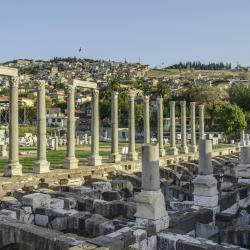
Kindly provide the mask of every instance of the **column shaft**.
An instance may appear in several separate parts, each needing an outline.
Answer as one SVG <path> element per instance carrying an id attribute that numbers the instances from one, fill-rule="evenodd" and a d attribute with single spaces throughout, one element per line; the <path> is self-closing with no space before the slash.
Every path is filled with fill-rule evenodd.
<path id="1" fill-rule="evenodd" d="M 159 151 L 159 155 L 160 157 L 165 156 L 165 151 L 163 141 L 163 99 L 162 97 L 158 97 L 157 100 L 158 107 L 157 112 L 157 122 L 158 134 L 157 132 L 158 137 Z"/>
<path id="2" fill-rule="evenodd" d="M 37 148 L 37 160 L 34 165 L 33 170 L 33 172 L 38 173 L 42 173 L 49 172 L 49 164 L 46 159 L 46 147 L 47 143 L 46 136 L 46 112 L 45 91 L 45 81 L 41 80 L 42 81 L 38 81 L 37 86 L 37 131 L 38 135 Z"/>
<path id="3" fill-rule="evenodd" d="M 181 104 L 181 145 L 180 152 L 183 153 L 188 153 L 187 143 L 186 132 L 186 101 L 181 101 L 180 106 Z"/>
<path id="4" fill-rule="evenodd" d="M 68 85 L 67 92 L 67 119 L 67 156 L 64 162 L 64 168 L 73 169 L 78 167 L 78 161 L 75 156 L 75 123 L 76 119 L 75 118 L 75 88 L 77 88 L 73 85 Z"/>
<path id="5" fill-rule="evenodd" d="M 121 160 L 121 156 L 119 153 L 119 149 L 118 144 L 119 146 L 118 131 L 118 126 L 119 128 L 118 121 L 118 92 L 114 92 L 112 93 L 111 112 L 111 130 L 112 136 L 111 147 L 111 151 L 110 160 L 113 162 L 118 162 Z"/>
<path id="6" fill-rule="evenodd" d="M 176 146 L 176 133 L 175 116 L 175 103 L 174 101 L 170 101 L 170 148 L 169 153 L 173 155 L 177 155 L 178 153 Z"/>
<path id="7" fill-rule="evenodd" d="M 101 156 L 99 154 L 99 90 L 95 89 L 93 89 L 92 92 L 92 110 L 91 129 L 91 154 L 88 160 L 89 165 L 98 166 L 102 164 Z"/>
<path id="8" fill-rule="evenodd" d="M 195 112 L 195 108 L 196 104 L 195 102 L 191 102 L 190 105 L 190 117 L 191 133 L 191 141 L 190 150 L 188 151 L 192 152 L 196 152 L 197 151 L 196 138 L 196 134 L 195 117 L 196 117 Z"/>
<path id="9" fill-rule="evenodd" d="M 19 79 L 17 78 L 12 78 L 10 81 L 10 87 L 9 108 L 10 112 L 9 117 L 9 155 L 8 164 L 5 169 L 4 176 L 21 176 L 22 174 L 22 167 L 19 162 L 19 128 L 18 121 L 19 117 L 18 112 L 18 87 Z"/>
<path id="10" fill-rule="evenodd" d="M 199 138 L 201 139 L 203 138 L 205 134 L 204 129 L 204 105 L 199 105 Z"/>
<path id="11" fill-rule="evenodd" d="M 146 95 L 144 98 L 144 143 L 150 143 L 150 115 L 149 100 L 149 96 Z"/>
<path id="12" fill-rule="evenodd" d="M 136 151 L 135 150 L 135 107 L 134 105 L 135 95 L 132 91 L 130 94 L 129 92 L 129 117 L 128 121 L 129 129 L 129 138 L 128 153 L 127 157 L 129 161 L 130 160 L 133 161 L 138 159 L 138 155 Z"/>

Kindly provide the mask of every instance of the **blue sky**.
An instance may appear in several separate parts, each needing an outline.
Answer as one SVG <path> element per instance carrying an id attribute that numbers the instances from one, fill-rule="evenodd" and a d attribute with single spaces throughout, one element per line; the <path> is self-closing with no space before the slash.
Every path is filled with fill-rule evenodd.
<path id="1" fill-rule="evenodd" d="M 194 60 L 199 60 L 203 62 L 216 61 L 232 62 L 234 65 L 238 62 L 244 65 L 250 65 L 250 0 L 244 0 L 107 0 L 1 0 L 0 5 L 0 62 L 20 58 L 49 59 L 55 56 L 62 57 L 73 56 L 100 59 L 122 60 L 126 59 L 130 62 L 136 62 L 140 56 L 142 62 L 155 66 L 163 62 L 168 65 L 181 61 Z M 83 48 L 82 53 L 78 52 L 79 47 Z"/>

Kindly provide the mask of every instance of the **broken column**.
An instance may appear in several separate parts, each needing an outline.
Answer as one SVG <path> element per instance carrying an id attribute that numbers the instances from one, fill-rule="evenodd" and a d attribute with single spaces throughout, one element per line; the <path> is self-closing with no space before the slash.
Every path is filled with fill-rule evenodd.
<path id="1" fill-rule="evenodd" d="M 160 157 L 165 156 L 165 151 L 163 141 L 163 99 L 160 95 L 158 98 L 157 96 L 157 108 L 158 106 L 157 113 L 157 122 L 158 134 L 157 132 L 158 137 L 159 151 L 159 155 Z"/>
<path id="2" fill-rule="evenodd" d="M 111 126 L 112 131 L 111 150 L 110 160 L 113 162 L 117 162 L 121 161 L 121 156 L 119 153 L 119 149 L 118 144 L 119 146 L 118 131 L 118 92 L 113 92 L 112 94 L 111 113 Z"/>
<path id="3" fill-rule="evenodd" d="M 98 166 L 102 164 L 102 158 L 99 154 L 99 90 L 95 89 L 93 89 L 92 92 L 92 110 L 91 129 L 91 154 L 88 159 L 88 164 L 94 166 Z"/>
<path id="4" fill-rule="evenodd" d="M 75 154 L 75 88 L 76 88 L 74 84 L 71 84 L 67 86 L 67 118 L 68 116 L 67 123 L 67 153 L 66 158 L 64 161 L 64 168 L 69 169 L 73 169 L 78 168 L 78 159 L 76 159 Z"/>
<path id="5" fill-rule="evenodd" d="M 205 136 L 204 127 L 204 105 L 199 105 L 199 138 L 201 139 Z"/>
<path id="6" fill-rule="evenodd" d="M 175 103 L 174 101 L 170 101 L 170 145 L 169 154 L 173 155 L 177 155 L 178 153 L 178 151 L 176 147 L 176 133 L 175 116 Z"/>
<path id="7" fill-rule="evenodd" d="M 38 135 L 37 140 L 37 159 L 33 167 L 33 172 L 36 173 L 45 173 L 50 171 L 49 168 L 50 165 L 46 158 L 46 148 L 47 144 L 46 133 L 46 113 L 45 92 L 45 80 L 41 80 L 37 82 L 37 131 Z"/>
<path id="8" fill-rule="evenodd" d="M 135 98 L 135 94 L 134 92 L 130 92 L 128 97 L 129 107 L 129 117 L 128 121 L 129 129 L 129 140 L 128 149 L 127 160 L 133 161 L 138 160 L 138 154 L 135 149 L 135 109 L 134 104 Z"/>
<path id="9" fill-rule="evenodd" d="M 240 146 L 240 161 L 239 165 L 235 167 L 235 176 L 238 178 L 250 178 L 250 145 Z"/>
<path id="10" fill-rule="evenodd" d="M 180 102 L 181 108 L 181 142 L 180 153 L 186 154 L 187 153 L 188 153 L 187 141 L 186 130 L 186 101 L 182 101 Z"/>
<path id="11" fill-rule="evenodd" d="M 193 180 L 194 190 L 193 194 L 194 196 L 194 205 L 195 205 L 208 208 L 216 208 L 218 205 L 218 198 L 217 181 L 214 177 L 213 175 L 212 160 L 212 141 L 210 140 L 204 139 L 200 139 L 199 144 L 199 165 L 198 176 Z"/>
<path id="12" fill-rule="evenodd" d="M 190 116 L 191 132 L 191 144 L 189 148 L 189 151 L 192 152 L 197 152 L 196 137 L 196 130 L 195 121 L 196 123 L 195 119 L 196 115 L 195 117 L 195 107 L 196 103 L 195 102 L 191 102 L 190 105 Z"/>
<path id="13" fill-rule="evenodd" d="M 144 143 L 150 143 L 150 118 L 149 101 L 149 97 L 150 96 L 146 95 L 144 97 Z"/>
<path id="14" fill-rule="evenodd" d="M 245 132 L 243 129 L 240 134 L 240 146 L 245 146 Z"/>
<path id="15" fill-rule="evenodd" d="M 22 166 L 19 162 L 19 130 L 18 121 L 19 117 L 18 112 L 18 88 L 19 78 L 15 77 L 17 78 L 11 78 L 10 85 L 10 90 L 9 107 L 10 111 L 9 118 L 9 157 L 7 166 L 5 167 L 4 176 L 21 176 L 22 174 Z"/>
<path id="16" fill-rule="evenodd" d="M 169 218 L 168 214 L 166 210 L 164 197 L 161 191 L 160 186 L 159 160 L 159 154 L 158 145 L 143 144 L 142 149 L 142 190 L 136 197 L 136 215 L 135 213 L 136 221 L 136 225 L 142 227 L 154 229 L 156 233 L 163 230 L 168 228 L 169 224 Z"/>

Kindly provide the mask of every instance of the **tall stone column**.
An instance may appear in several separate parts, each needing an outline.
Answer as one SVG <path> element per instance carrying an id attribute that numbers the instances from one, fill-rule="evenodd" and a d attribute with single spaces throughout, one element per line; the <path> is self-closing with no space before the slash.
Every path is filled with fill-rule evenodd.
<path id="1" fill-rule="evenodd" d="M 204 138 L 205 133 L 204 130 L 204 105 L 199 105 L 199 137 L 200 139 Z"/>
<path id="2" fill-rule="evenodd" d="M 45 80 L 41 80 L 37 82 L 37 131 L 38 135 L 37 148 L 37 159 L 33 167 L 33 172 L 36 173 L 45 173 L 50 171 L 49 168 L 50 165 L 46 158 L 46 148 L 47 144 L 46 135 L 46 113 L 45 92 Z"/>
<path id="3" fill-rule="evenodd" d="M 217 181 L 214 177 L 213 175 L 212 160 L 212 140 L 200 139 L 199 146 L 199 166 L 198 175 L 194 180 L 193 182 L 194 186 L 194 205 L 195 205 L 212 209 L 216 208 L 218 205 L 218 198 Z"/>
<path id="4" fill-rule="evenodd" d="M 136 151 L 135 150 L 135 102 L 134 104 L 135 98 L 135 94 L 134 92 L 130 92 L 128 97 L 129 107 L 129 117 L 128 121 L 129 129 L 129 142 L 128 149 L 127 160 L 133 161 L 138 160 L 138 155 Z"/>
<path id="5" fill-rule="evenodd" d="M 147 95 L 145 95 L 144 98 L 144 143 L 150 143 L 150 114 L 149 101 L 150 97 Z"/>
<path id="6" fill-rule="evenodd" d="M 158 136 L 159 152 L 160 157 L 165 156 L 165 151 L 163 141 L 163 98 L 159 96 L 158 98 L 157 96 L 157 107 L 158 105 L 157 114 L 157 124 L 158 132 L 157 134 Z"/>
<path id="7" fill-rule="evenodd" d="M 135 214 L 137 226 L 149 227 L 157 232 L 161 231 L 169 227 L 169 218 L 168 214 L 166 210 L 164 197 L 161 191 L 160 186 L 159 158 L 159 152 L 158 145 L 144 144 L 142 147 L 142 190 L 136 197 L 136 214 Z"/>
<path id="8" fill-rule="evenodd" d="M 19 162 L 19 131 L 18 118 L 19 120 L 18 111 L 18 88 L 19 78 L 11 78 L 10 83 L 10 88 L 9 107 L 10 111 L 9 120 L 9 157 L 7 166 L 5 167 L 4 176 L 21 176 L 22 174 L 22 166 Z"/>
<path id="9" fill-rule="evenodd" d="M 175 103 L 174 101 L 170 101 L 170 147 L 169 154 L 173 155 L 177 155 L 178 153 L 178 151 L 176 147 L 176 134 L 175 111 Z"/>
<path id="10" fill-rule="evenodd" d="M 189 151 L 192 152 L 197 152 L 196 137 L 196 111 L 195 113 L 196 109 L 195 108 L 196 104 L 195 102 L 191 102 L 190 105 L 190 117 L 191 133 L 191 144 L 189 148 Z"/>
<path id="11" fill-rule="evenodd" d="M 69 169 L 73 169 L 78 168 L 78 159 L 76 159 L 75 154 L 75 120 L 76 122 L 75 115 L 75 90 L 76 86 L 72 84 L 71 84 L 67 86 L 67 134 L 67 153 L 66 158 L 64 162 L 64 168 Z"/>
<path id="12" fill-rule="evenodd" d="M 92 92 L 92 110 L 91 129 L 91 154 L 88 159 L 88 164 L 94 166 L 98 166 L 102 164 L 102 158 L 99 154 L 99 90 L 95 89 L 93 89 Z"/>
<path id="13" fill-rule="evenodd" d="M 181 143 L 180 152 L 185 154 L 188 153 L 187 141 L 186 128 L 186 101 L 182 101 L 180 102 L 181 108 Z"/>
<path id="14" fill-rule="evenodd" d="M 119 146 L 118 131 L 118 92 L 114 92 L 112 93 L 111 112 L 111 122 L 112 136 L 111 147 L 111 151 L 110 160 L 113 162 L 117 162 L 121 161 L 121 156 L 119 153 L 119 149 L 118 144 Z"/>

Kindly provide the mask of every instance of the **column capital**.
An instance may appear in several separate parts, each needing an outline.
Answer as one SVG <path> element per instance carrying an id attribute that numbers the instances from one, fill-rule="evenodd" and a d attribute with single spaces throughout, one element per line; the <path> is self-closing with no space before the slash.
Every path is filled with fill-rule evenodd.
<path id="1" fill-rule="evenodd" d="M 186 101 L 180 101 L 180 105 L 184 107 L 185 105 L 186 107 Z"/>
<path id="2" fill-rule="evenodd" d="M 37 83 L 37 89 L 38 91 L 44 89 L 45 89 L 45 80 L 39 80 L 35 83 Z"/>
<path id="3" fill-rule="evenodd" d="M 118 98 L 119 93 L 117 91 L 113 91 L 112 94 L 113 99 L 114 98 Z"/>
<path id="4" fill-rule="evenodd" d="M 147 102 L 149 102 L 150 98 L 150 96 L 149 95 L 145 95 L 144 97 L 144 101 Z"/>
<path id="5" fill-rule="evenodd" d="M 19 77 L 10 77 L 9 83 L 10 85 L 10 87 L 18 87 L 20 79 Z"/>
<path id="6" fill-rule="evenodd" d="M 99 97 L 99 90 L 97 89 L 93 89 L 92 92 L 92 97 L 95 99 Z"/>
<path id="7" fill-rule="evenodd" d="M 199 107 L 200 110 L 204 110 L 205 105 L 204 104 L 200 104 Z"/>
<path id="8" fill-rule="evenodd" d="M 66 92 L 67 94 L 71 94 L 74 93 L 76 86 L 73 84 L 68 84 L 66 87 Z"/>
<path id="9" fill-rule="evenodd" d="M 171 101 L 169 102 L 170 106 L 173 106 L 171 107 L 175 106 L 175 101 Z"/>
<path id="10" fill-rule="evenodd" d="M 190 102 L 190 106 L 193 107 L 195 107 L 196 103 L 197 102 Z"/>

